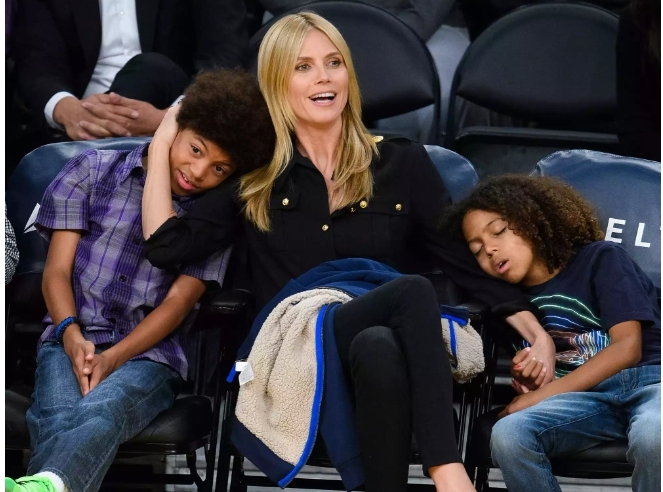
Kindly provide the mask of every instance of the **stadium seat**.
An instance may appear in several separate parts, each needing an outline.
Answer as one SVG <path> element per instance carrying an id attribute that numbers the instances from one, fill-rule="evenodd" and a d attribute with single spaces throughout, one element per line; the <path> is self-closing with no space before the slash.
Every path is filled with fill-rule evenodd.
<path id="1" fill-rule="evenodd" d="M 446 139 L 446 146 L 466 157 L 473 163 L 480 178 L 490 175 L 513 172 L 528 173 L 540 159 L 557 150 L 570 149 L 585 149 L 614 152 L 619 148 L 616 130 L 616 63 L 615 48 L 619 17 L 612 13 L 592 5 L 556 2 L 522 7 L 501 18 L 484 31 L 468 48 L 456 71 L 452 87 Z M 458 97 L 497 113 L 524 121 L 524 127 L 473 126 L 456 131 Z"/>
<path id="2" fill-rule="evenodd" d="M 433 60 L 425 44 L 413 30 L 393 14 L 376 6 L 360 2 L 344 0 L 334 0 L 307 4 L 291 10 L 267 23 L 251 38 L 249 66 L 257 74 L 257 58 L 259 46 L 265 34 L 274 22 L 283 16 L 300 11 L 312 11 L 327 19 L 340 31 L 350 48 L 361 92 L 364 122 L 370 127 L 373 122 L 434 104 L 433 129 L 424 144 L 440 144 L 440 130 L 439 126 L 441 105 L 438 74 Z"/>
<path id="3" fill-rule="evenodd" d="M 149 140 L 139 138 L 102 139 L 94 142 L 74 142 L 51 144 L 38 148 L 23 158 L 8 183 L 6 198 L 8 217 L 16 232 L 20 258 L 16 273 L 5 293 L 9 312 L 6 331 L 7 361 L 7 381 L 5 393 L 5 448 L 9 450 L 29 450 L 30 443 L 25 414 L 31 403 L 29 395 L 34 373 L 37 340 L 43 329 L 42 319 L 47 311 L 41 291 L 41 282 L 48 245 L 36 231 L 33 225 L 45 189 L 70 158 L 90 149 L 131 149 Z M 113 467 L 104 482 L 196 484 L 199 491 L 211 491 L 216 452 L 222 398 L 223 378 L 218 377 L 209 385 L 196 381 L 199 391 L 195 395 L 178 398 L 173 406 L 159 415 L 138 435 L 120 446 L 118 457 L 128 457 L 144 455 L 185 455 L 190 474 L 155 475 L 151 473 L 127 473 L 113 476 Z M 191 332 L 202 337 L 217 331 L 218 346 L 210 347 L 215 363 L 220 362 L 216 375 L 227 373 L 223 363 L 229 368 L 235 354 L 228 354 L 229 347 L 235 347 L 234 333 L 239 332 L 249 300 L 244 292 L 223 290 L 207 296 Z M 196 469 L 196 450 L 203 448 L 207 464 L 205 480 L 201 478 Z M 198 357 L 193 369 L 196 376 L 203 378 L 204 370 L 200 366 L 201 362 Z M 208 385 L 213 401 L 203 393 Z"/>
<path id="4" fill-rule="evenodd" d="M 471 164 L 461 156 L 449 150 L 437 146 L 427 145 L 426 149 L 451 195 L 454 202 L 463 198 L 477 185 L 478 178 Z M 465 298 L 442 272 L 432 272 L 423 275 L 430 279 L 437 292 L 443 293 L 450 303 L 464 306 L 469 310 L 473 325 L 484 337 L 485 331 L 481 318 L 484 307 L 477 302 L 465 302 Z M 480 401 L 481 396 L 478 392 L 481 387 L 482 374 L 465 385 L 455 385 L 455 389 L 459 390 L 461 400 L 460 411 L 457 417 L 457 437 L 460 450 L 464 449 L 465 425 L 471 404 Z M 273 482 L 263 475 L 245 474 L 243 467 L 244 457 L 232 450 L 233 464 L 230 488 L 230 492 L 246 492 L 248 486 L 277 487 Z M 287 488 L 302 489 L 344 490 L 341 480 L 309 478 L 295 478 Z M 326 453 L 322 439 L 317 439 L 306 465 L 329 468 L 333 466 Z M 230 465 L 230 455 L 219 453 L 218 477 L 222 477 Z M 413 439 L 410 462 L 414 464 L 421 464 L 416 444 Z M 408 484 L 408 491 L 430 490 L 430 484 Z M 234 405 L 227 405 L 228 419 L 223 424 L 225 429 L 230 427 Z M 223 431 L 221 446 L 231 449 L 229 433 Z M 226 491 L 227 484 L 220 480 L 216 484 L 216 492 Z M 233 394 L 228 401 L 235 403 L 238 389 L 236 381 Z"/>
<path id="5" fill-rule="evenodd" d="M 606 233 L 606 239 L 620 243 L 629 254 L 651 279 L 660 290 L 660 263 L 661 251 L 660 238 L 661 204 L 661 163 L 585 150 L 557 151 L 539 162 L 531 174 L 539 176 L 554 176 L 567 182 L 595 207 L 602 228 Z M 631 476 L 633 468 L 626 460 L 627 441 L 621 440 L 602 444 L 564 458 L 551 460 L 553 472 L 557 476 L 581 478 L 604 479 Z M 481 409 L 471 424 L 470 435 L 466 457 L 466 467 L 472 479 L 476 475 L 476 487 L 479 492 L 495 490 L 488 487 L 488 470 L 493 467 L 489 445 L 492 428 L 502 407 L 491 409 L 490 394 L 495 374 L 496 358 L 486 358 L 487 375 Z M 485 341 L 491 346 L 485 347 L 486 353 L 497 353 L 497 336 Z"/>

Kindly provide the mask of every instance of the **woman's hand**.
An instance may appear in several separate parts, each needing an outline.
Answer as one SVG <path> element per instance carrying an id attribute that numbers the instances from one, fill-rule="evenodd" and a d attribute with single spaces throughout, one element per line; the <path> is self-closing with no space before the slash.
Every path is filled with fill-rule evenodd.
<path id="1" fill-rule="evenodd" d="M 150 144 L 151 149 L 152 148 L 158 145 L 162 145 L 168 148 L 172 147 L 174 141 L 179 131 L 179 127 L 177 123 L 176 118 L 180 108 L 179 103 L 173 107 L 169 108 L 158 127 Z"/>
<path id="2" fill-rule="evenodd" d="M 512 387 L 520 394 L 526 393 L 533 390 L 540 388 L 546 380 L 551 380 L 547 377 L 548 373 L 543 361 L 533 356 L 530 356 L 532 348 L 528 347 L 516 353 L 512 361 L 511 373 L 514 378 L 512 382 Z"/>

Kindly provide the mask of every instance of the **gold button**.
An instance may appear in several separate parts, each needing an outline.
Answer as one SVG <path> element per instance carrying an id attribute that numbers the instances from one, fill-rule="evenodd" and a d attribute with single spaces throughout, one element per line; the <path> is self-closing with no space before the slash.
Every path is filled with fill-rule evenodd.
<path id="1" fill-rule="evenodd" d="M 402 204 L 397 204 L 396 203 L 395 208 L 397 211 L 401 211 L 402 209 Z"/>
<path id="2" fill-rule="evenodd" d="M 288 198 L 284 198 L 282 202 L 283 205 L 286 206 L 289 204 L 289 200 Z"/>
<path id="3" fill-rule="evenodd" d="M 362 208 L 366 208 L 368 204 L 369 203 L 365 200 L 362 200 L 360 203 L 360 207 Z"/>
<path id="4" fill-rule="evenodd" d="M 350 210 L 350 212 L 354 212 L 356 211 L 355 207 L 351 207 Z"/>
<path id="5" fill-rule="evenodd" d="M 327 231 L 329 228 L 329 226 L 325 224 L 325 225 L 322 226 L 322 229 L 323 231 Z"/>

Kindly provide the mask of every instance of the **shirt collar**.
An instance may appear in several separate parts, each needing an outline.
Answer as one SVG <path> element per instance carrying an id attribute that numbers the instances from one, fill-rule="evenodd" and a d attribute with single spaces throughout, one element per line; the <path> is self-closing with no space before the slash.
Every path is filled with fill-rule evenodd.
<path id="1" fill-rule="evenodd" d="M 296 165 L 300 165 L 311 168 L 317 169 L 310 159 L 302 155 L 297 146 L 296 141 L 294 138 L 292 142 L 293 148 L 293 155 L 284 170 L 279 175 L 274 182 L 273 190 L 281 190 L 285 183 L 290 173 L 295 166 Z"/>
<path id="2" fill-rule="evenodd" d="M 122 183 L 131 175 L 140 176 L 141 184 L 144 185 L 145 179 L 145 170 L 142 165 L 142 157 L 147 154 L 147 148 L 150 142 L 148 142 L 138 146 L 127 155 L 124 164 L 120 170 L 119 178 L 119 182 Z M 140 171 L 135 171 L 136 169 L 140 169 Z"/>

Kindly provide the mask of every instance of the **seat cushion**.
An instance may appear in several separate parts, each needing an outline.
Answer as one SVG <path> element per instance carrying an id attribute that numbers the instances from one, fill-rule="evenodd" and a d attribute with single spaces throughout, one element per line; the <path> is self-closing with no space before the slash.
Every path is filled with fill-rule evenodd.
<path id="1" fill-rule="evenodd" d="M 580 452 L 565 457 L 552 460 L 553 470 L 557 475 L 581 476 L 590 463 L 613 466 L 613 472 L 621 474 L 627 474 L 632 470 L 626 459 L 627 441 L 625 440 L 606 442 Z M 497 415 L 505 407 L 499 407 L 488 412 L 476 419 L 469 446 L 471 459 L 470 466 L 487 467 L 493 467 L 490 449 L 490 440 L 492 428 L 498 420 Z M 598 467 L 590 467 L 596 471 Z"/>
<path id="2" fill-rule="evenodd" d="M 172 407 L 158 415 L 143 431 L 129 441 L 121 445 L 119 451 L 127 453 L 138 453 L 179 454 L 195 450 L 208 440 L 212 425 L 212 411 L 210 399 L 202 396 L 191 396 L 177 399 Z M 5 448 L 10 449 L 30 449 L 29 435 L 25 415 L 31 404 L 31 398 L 11 390 L 5 390 Z"/>

